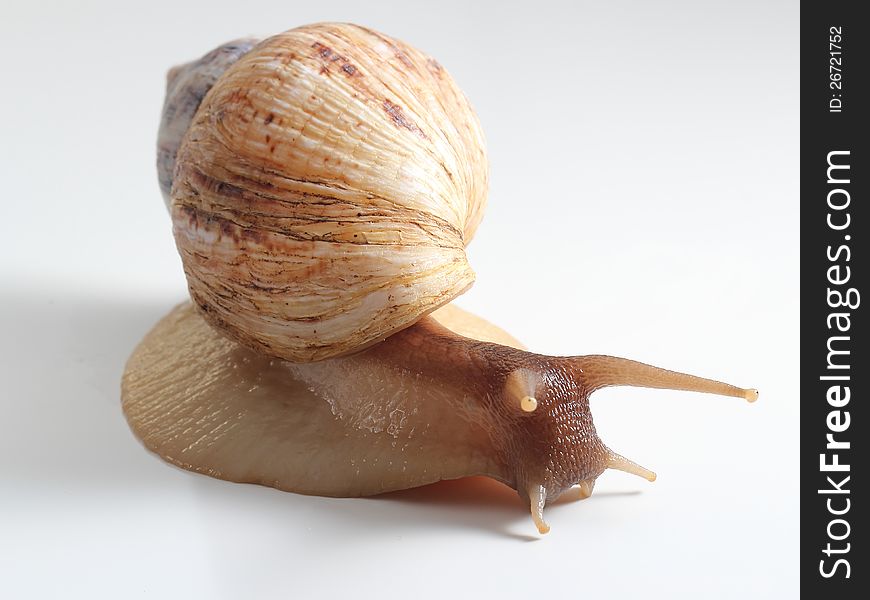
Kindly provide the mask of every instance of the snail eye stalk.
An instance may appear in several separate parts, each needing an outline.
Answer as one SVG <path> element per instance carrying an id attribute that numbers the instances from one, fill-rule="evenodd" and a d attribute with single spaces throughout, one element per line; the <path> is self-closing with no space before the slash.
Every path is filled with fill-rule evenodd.
<path id="1" fill-rule="evenodd" d="M 603 355 L 576 356 L 568 359 L 579 381 L 591 392 L 608 386 L 629 386 L 686 391 L 691 391 L 741 398 L 753 403 L 758 397 L 758 391 L 754 389 L 746 389 L 718 381 L 656 367 L 636 361 L 617 357 Z"/>

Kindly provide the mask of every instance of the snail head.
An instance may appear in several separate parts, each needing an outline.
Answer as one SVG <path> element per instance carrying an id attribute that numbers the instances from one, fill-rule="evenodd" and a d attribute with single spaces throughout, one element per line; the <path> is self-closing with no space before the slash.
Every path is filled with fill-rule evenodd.
<path id="1" fill-rule="evenodd" d="M 550 530 L 543 516 L 544 506 L 574 486 L 578 486 L 581 499 L 591 495 L 596 479 L 607 469 L 621 470 L 654 482 L 656 474 L 611 450 L 597 436 L 589 405 L 589 397 L 596 390 L 610 386 L 633 386 L 702 392 L 743 398 L 751 402 L 757 398 L 757 391 L 740 388 L 720 382 L 662 369 L 631 360 L 608 356 L 549 357 L 511 349 L 511 358 L 504 357 L 500 362 L 512 364 L 496 401 L 508 406 L 502 413 L 507 421 L 500 450 L 508 475 L 521 497 L 529 503 L 532 517 L 541 534 Z"/>

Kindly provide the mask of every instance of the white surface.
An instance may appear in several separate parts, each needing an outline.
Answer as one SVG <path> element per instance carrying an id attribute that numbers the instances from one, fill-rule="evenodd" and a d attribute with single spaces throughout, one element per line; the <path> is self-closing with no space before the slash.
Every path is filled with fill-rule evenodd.
<path id="1" fill-rule="evenodd" d="M 794 3 L 472 3 L 466 1 L 433 3 L 328 3 L 255 2 L 143 3 L 137 8 L 95 2 L 5 6 L 0 24 L 0 173 L 3 183 L 0 311 L 3 433 L 0 437 L 0 597 L 128 598 L 442 597 L 523 597 L 558 593 L 587 598 L 793 598 L 798 587 L 798 5 Z M 264 34 L 318 20 L 359 21 L 411 42 L 435 56 L 454 74 L 478 110 L 488 138 L 493 176 L 489 210 L 470 253 L 479 281 L 459 303 L 509 329 L 536 351 L 558 354 L 613 353 L 761 389 L 760 402 L 625 388 L 601 391 L 592 398 L 597 427 L 606 444 L 660 473 L 654 485 L 618 472 L 603 475 L 591 500 L 547 508 L 553 532 L 540 539 L 514 492 L 485 480 L 451 483 L 382 498 L 337 500 L 293 495 L 255 486 L 230 484 L 171 468 L 144 450 L 128 431 L 119 407 L 119 381 L 125 359 L 146 330 L 187 293 L 153 167 L 164 70 L 241 34 Z"/>

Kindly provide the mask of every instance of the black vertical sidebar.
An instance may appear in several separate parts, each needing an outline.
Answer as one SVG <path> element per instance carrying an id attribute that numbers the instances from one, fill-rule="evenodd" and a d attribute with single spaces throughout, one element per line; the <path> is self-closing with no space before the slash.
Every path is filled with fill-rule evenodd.
<path id="1" fill-rule="evenodd" d="M 870 360 L 866 311 L 870 310 L 870 292 L 865 285 L 870 264 L 867 257 L 870 217 L 867 181 L 870 177 L 867 79 L 870 75 L 867 53 L 870 21 L 858 17 L 859 2 L 804 2 L 801 17 L 801 362 L 800 369 L 801 383 L 801 590 L 809 597 L 844 599 L 867 597 L 869 565 L 857 559 L 870 551 L 866 529 L 867 495 L 856 490 L 868 487 L 867 461 L 858 457 L 870 453 L 867 403 L 870 399 Z"/>

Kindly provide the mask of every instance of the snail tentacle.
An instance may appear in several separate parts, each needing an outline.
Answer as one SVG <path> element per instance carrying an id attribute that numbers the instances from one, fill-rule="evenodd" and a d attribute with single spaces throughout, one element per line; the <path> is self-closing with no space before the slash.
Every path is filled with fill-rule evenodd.
<path id="1" fill-rule="evenodd" d="M 544 519 L 543 512 L 547 497 L 547 493 L 546 488 L 542 485 L 535 485 L 530 488 L 529 492 L 531 516 L 540 534 L 547 534 L 550 530 L 550 526 Z"/>
<path id="2" fill-rule="evenodd" d="M 596 479 L 590 479 L 579 482 L 578 487 L 579 492 L 578 499 L 582 500 L 590 497 L 593 491 L 595 484 Z"/>
<path id="3" fill-rule="evenodd" d="M 574 367 L 582 376 L 583 382 L 591 392 L 608 386 L 629 386 L 699 392 L 741 398 L 753 403 L 758 397 L 758 391 L 754 389 L 745 389 L 729 384 L 684 373 L 664 369 L 633 360 L 603 355 L 574 356 L 571 360 Z"/>
<path id="4" fill-rule="evenodd" d="M 641 477 L 651 482 L 656 480 L 657 476 L 654 472 L 614 452 L 610 451 L 606 464 L 607 468 L 621 471 Z"/>

